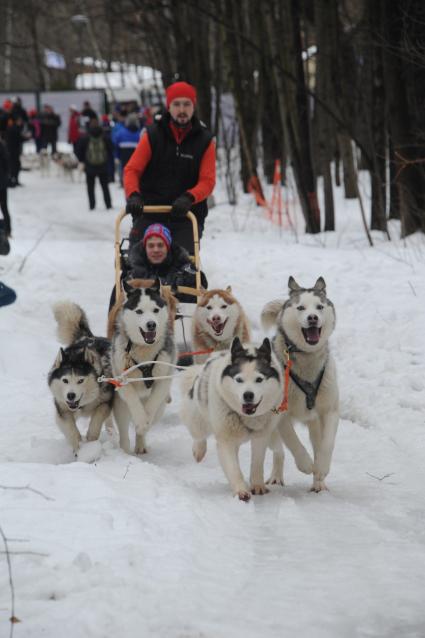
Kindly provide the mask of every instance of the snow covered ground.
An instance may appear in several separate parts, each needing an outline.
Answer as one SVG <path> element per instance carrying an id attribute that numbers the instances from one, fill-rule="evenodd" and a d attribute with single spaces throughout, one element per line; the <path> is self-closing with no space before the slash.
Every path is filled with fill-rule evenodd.
<path id="1" fill-rule="evenodd" d="M 179 390 L 173 385 L 173 402 L 148 437 L 149 453 L 142 459 L 126 455 L 105 431 L 87 452 L 96 462 L 73 462 L 71 451 L 57 428 L 46 376 L 58 349 L 51 304 L 64 297 L 82 305 L 96 334 L 105 334 L 107 304 L 113 279 L 113 223 L 123 199 L 122 191 L 113 186 L 114 211 L 88 211 L 84 185 L 53 174 L 43 178 L 35 171 L 21 175 L 26 187 L 9 191 L 14 235 L 11 255 L 0 260 L 0 279 L 17 290 L 17 303 L 0 309 L 0 524 L 9 544 L 15 596 L 15 638 L 135 637 L 174 638 L 349 638 L 366 637 L 417 638 L 425 636 L 425 515 L 423 492 L 425 481 L 425 334 L 424 330 L 425 246 L 422 235 L 401 242 L 395 225 L 391 244 L 375 234 L 376 246 L 370 249 L 360 225 L 358 202 L 345 202 L 337 191 L 337 232 L 314 237 L 282 231 L 270 224 L 246 196 L 235 211 L 223 203 L 224 195 L 217 189 L 218 206 L 210 212 L 202 247 L 202 262 L 212 287 L 230 285 L 251 319 L 256 340 L 262 336 L 259 316 L 264 303 L 286 295 L 289 274 L 308 287 L 322 274 L 337 311 L 337 327 L 331 345 L 338 365 L 342 414 L 327 493 L 309 494 L 310 478 L 298 472 L 288 452 L 285 476 L 287 485 L 247 504 L 232 498 L 211 441 L 206 459 L 198 466 L 192 459 L 190 437 L 178 418 Z M 0 636 L 8 636 L 11 596 L 6 558 L 1 546 L 0 566 Z M 242 450 L 242 467 L 248 472 L 248 447 Z"/>

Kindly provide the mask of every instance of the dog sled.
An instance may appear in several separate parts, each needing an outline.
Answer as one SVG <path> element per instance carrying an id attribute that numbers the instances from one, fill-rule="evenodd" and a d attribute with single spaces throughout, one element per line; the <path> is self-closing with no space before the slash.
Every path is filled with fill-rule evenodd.
<path id="1" fill-rule="evenodd" d="M 191 353 L 191 321 L 198 299 L 205 290 L 201 284 L 201 275 L 199 249 L 199 235 L 197 219 L 190 210 L 186 215 L 192 226 L 194 253 L 191 258 L 194 268 L 195 286 L 193 287 L 179 285 L 171 290 L 169 285 L 162 288 L 169 289 L 176 298 L 178 302 L 175 320 L 175 338 L 179 354 Z M 129 271 L 128 257 L 129 253 L 129 237 L 122 234 L 122 223 L 127 215 L 126 210 L 122 209 L 115 220 L 115 300 L 109 311 L 108 318 L 107 334 L 108 338 L 112 337 L 114 321 L 117 314 L 125 299 L 125 294 L 123 286 L 123 279 Z M 162 214 L 171 212 L 171 206 L 150 206 L 146 205 L 143 211 L 150 214 L 155 213 Z M 180 301 L 179 295 L 194 297 L 194 302 Z"/>

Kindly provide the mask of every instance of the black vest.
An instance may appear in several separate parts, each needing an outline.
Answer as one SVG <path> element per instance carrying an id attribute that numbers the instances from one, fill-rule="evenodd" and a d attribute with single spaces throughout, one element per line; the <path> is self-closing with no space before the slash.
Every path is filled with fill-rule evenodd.
<path id="1" fill-rule="evenodd" d="M 192 128 L 180 145 L 176 142 L 169 125 L 170 116 L 168 113 L 147 128 L 152 156 L 140 180 L 140 188 L 145 204 L 149 205 L 170 205 L 179 196 L 196 185 L 199 179 L 199 171 L 202 158 L 213 137 L 206 127 L 196 117 L 192 117 Z M 205 218 L 207 211 L 207 204 L 205 200 L 196 204 L 191 208 L 197 217 Z"/>

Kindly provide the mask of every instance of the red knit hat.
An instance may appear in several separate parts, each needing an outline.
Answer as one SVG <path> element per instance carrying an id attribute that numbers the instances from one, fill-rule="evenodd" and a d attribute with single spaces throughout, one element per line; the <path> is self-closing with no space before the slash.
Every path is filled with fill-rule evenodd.
<path id="1" fill-rule="evenodd" d="M 184 82 L 177 82 L 167 87 L 166 92 L 166 104 L 168 108 L 173 100 L 179 98 L 186 98 L 191 100 L 195 106 L 197 98 L 197 93 L 195 87 L 188 83 Z"/>
<path id="2" fill-rule="evenodd" d="M 165 244 L 169 251 L 172 241 L 172 237 L 169 229 L 161 224 L 155 223 L 157 224 L 151 224 L 146 230 L 143 237 L 143 245 L 145 248 L 147 240 L 151 237 L 155 236 L 160 238 Z"/>

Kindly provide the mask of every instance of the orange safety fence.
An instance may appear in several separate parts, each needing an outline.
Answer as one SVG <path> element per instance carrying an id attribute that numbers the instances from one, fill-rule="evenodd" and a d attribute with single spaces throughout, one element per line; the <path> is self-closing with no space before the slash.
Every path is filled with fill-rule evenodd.
<path id="1" fill-rule="evenodd" d="M 270 203 L 266 200 L 260 180 L 256 175 L 251 176 L 247 185 L 247 190 L 254 195 L 257 205 L 264 208 L 267 218 L 273 223 L 282 227 L 286 221 L 288 226 L 294 227 L 290 215 L 290 199 L 287 193 L 283 203 L 282 192 L 282 175 L 281 162 L 278 158 L 275 162 L 272 193 Z"/>

